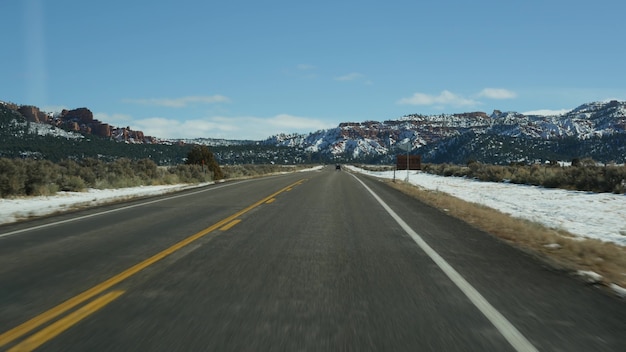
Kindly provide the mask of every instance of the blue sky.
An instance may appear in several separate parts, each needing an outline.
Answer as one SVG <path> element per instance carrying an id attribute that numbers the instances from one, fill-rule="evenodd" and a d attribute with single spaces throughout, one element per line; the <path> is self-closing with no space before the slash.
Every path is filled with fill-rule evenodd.
<path id="1" fill-rule="evenodd" d="M 87 106 L 101 120 L 117 126 L 127 126 L 157 137 L 182 138 L 204 137 L 238 139 L 262 139 L 277 133 L 308 132 L 336 126 L 339 122 L 394 119 L 412 113 L 432 114 L 500 110 L 521 112 L 570 109 L 587 102 L 611 99 L 626 100 L 626 28 L 624 24 L 626 4 L 623 0 L 548 0 L 326 1 L 283 1 L 119 0 L 97 1 L 71 0 L 3 0 L 0 4 L 1 61 L 0 70 L 0 100 L 40 107 L 47 111 Z"/>

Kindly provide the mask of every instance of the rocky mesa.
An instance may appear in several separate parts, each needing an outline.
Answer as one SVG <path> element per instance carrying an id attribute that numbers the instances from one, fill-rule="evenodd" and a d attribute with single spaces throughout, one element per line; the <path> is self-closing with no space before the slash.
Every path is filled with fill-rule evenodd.
<path id="1" fill-rule="evenodd" d="M 72 132 L 77 132 L 86 135 L 93 135 L 128 143 L 157 143 L 156 138 L 149 136 L 145 136 L 142 131 L 133 130 L 129 127 L 116 127 L 104 122 L 94 119 L 94 115 L 88 108 L 84 107 L 69 110 L 65 109 L 60 112 L 55 114 L 42 111 L 38 107 L 30 105 L 19 105 L 8 103 L 4 103 L 5 106 L 13 110 L 23 116 L 28 122 L 46 124 Z"/>

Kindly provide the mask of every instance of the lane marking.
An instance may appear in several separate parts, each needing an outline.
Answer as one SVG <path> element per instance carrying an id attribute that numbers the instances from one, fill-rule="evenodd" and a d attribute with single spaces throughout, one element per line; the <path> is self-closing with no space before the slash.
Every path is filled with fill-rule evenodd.
<path id="1" fill-rule="evenodd" d="M 245 180 L 234 183 L 231 183 L 219 186 L 204 189 L 194 192 L 172 196 L 155 200 L 127 206 L 78 217 L 54 222 L 9 232 L 0 235 L 0 238 L 6 237 L 30 231 L 37 230 L 53 226 L 72 222 L 112 213 L 120 211 L 156 203 L 168 200 L 189 196 L 201 193 L 228 187 L 247 182 L 252 180 Z"/>
<path id="2" fill-rule="evenodd" d="M 266 202 L 266 204 L 270 204 L 274 202 L 276 199 L 274 198 L 270 199 Z"/>
<path id="3" fill-rule="evenodd" d="M 302 179 L 278 191 L 235 213 L 221 220 L 209 227 L 193 235 L 188 237 L 166 249 L 110 278 L 78 295 L 73 297 L 41 314 L 0 335 L 0 347 L 7 344 L 62 314 L 68 310 L 73 308 L 134 275 L 151 265 L 159 261 L 213 231 L 223 226 L 264 203 L 268 200 L 275 197 L 289 189 L 301 184 L 306 180 Z"/>
<path id="4" fill-rule="evenodd" d="M 447 276 L 483 314 L 496 328 L 511 345 L 517 351 L 538 351 L 526 337 L 498 311 L 467 281 L 442 257 L 431 247 L 398 215 L 375 193 L 362 181 L 354 175 L 351 174 L 378 202 L 388 213 L 412 238 L 421 249 L 428 255 Z"/>
<path id="5" fill-rule="evenodd" d="M 234 226 L 241 222 L 241 220 L 240 219 L 236 219 L 234 220 L 220 228 L 221 231 L 226 231 L 233 227 Z"/>
<path id="6" fill-rule="evenodd" d="M 29 337 L 12 348 L 7 352 L 32 351 L 70 328 L 80 321 L 99 310 L 116 299 L 124 293 L 124 291 L 112 291 L 96 299 L 70 314 Z"/>

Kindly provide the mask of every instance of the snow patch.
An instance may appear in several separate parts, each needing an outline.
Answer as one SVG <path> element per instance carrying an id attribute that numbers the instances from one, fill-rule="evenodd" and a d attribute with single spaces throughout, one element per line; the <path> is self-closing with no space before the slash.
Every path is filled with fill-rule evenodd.
<path id="1" fill-rule="evenodd" d="M 563 247 L 559 244 L 557 243 L 552 243 L 544 245 L 545 248 L 552 249 L 559 249 Z"/>
<path id="2" fill-rule="evenodd" d="M 204 183 L 197 185 L 180 185 L 146 186 L 117 189 L 90 189 L 85 192 L 60 192 L 53 196 L 27 197 L 8 199 L 0 199 L 0 224 L 9 223 L 32 217 L 49 215 L 62 210 L 85 206 L 93 206 L 137 197 L 158 195 L 195 187 L 207 185 L 210 183 Z"/>
<path id="3" fill-rule="evenodd" d="M 299 170 L 299 172 L 306 172 L 313 171 L 317 171 L 321 170 L 324 166 L 318 166 L 314 167 L 305 169 Z"/>
<path id="4" fill-rule="evenodd" d="M 617 295 L 622 298 L 626 298 L 626 289 L 619 286 L 615 284 L 611 284 L 610 287 L 616 295 Z"/>
<path id="5" fill-rule="evenodd" d="M 581 192 L 506 183 L 485 182 L 458 177 L 446 177 L 428 174 L 420 171 L 410 171 L 409 176 L 409 182 L 414 185 L 429 190 L 443 192 L 466 201 L 486 206 L 500 211 L 515 217 L 539 223 L 550 228 L 565 230 L 577 236 L 579 240 L 594 239 L 626 246 L 626 238 L 624 234 L 626 219 L 626 195 L 620 194 Z M 348 166 L 352 170 L 377 177 L 391 179 L 395 178 L 403 179 L 407 176 L 404 170 L 396 172 L 390 171 L 374 172 Z"/>
<path id="6" fill-rule="evenodd" d="M 580 270 L 577 273 L 577 275 L 582 277 L 587 283 L 592 284 L 600 283 L 602 281 L 603 277 L 599 274 L 592 271 L 588 271 Z"/>

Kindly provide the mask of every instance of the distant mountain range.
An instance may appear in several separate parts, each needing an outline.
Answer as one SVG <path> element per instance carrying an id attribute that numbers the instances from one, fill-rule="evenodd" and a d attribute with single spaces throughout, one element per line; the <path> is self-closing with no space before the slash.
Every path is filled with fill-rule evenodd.
<path id="1" fill-rule="evenodd" d="M 128 143 L 167 144 L 202 144 L 212 146 L 220 162 L 229 163 L 245 160 L 237 151 L 245 152 L 248 158 L 252 150 L 247 145 L 262 154 L 261 161 L 267 156 L 269 162 L 275 154 L 267 151 L 274 148 L 289 149 L 300 156 L 295 159 L 303 162 L 312 161 L 355 161 L 375 163 L 393 163 L 396 154 L 407 153 L 400 149 L 400 145 L 411 145 L 411 154 L 421 154 L 425 162 L 440 162 L 463 163 L 474 160 L 490 163 L 505 164 L 515 162 L 544 162 L 550 160 L 570 160 L 574 158 L 590 157 L 603 162 L 626 163 L 626 102 L 616 100 L 584 104 L 564 114 L 555 116 L 525 115 L 514 112 L 493 111 L 490 115 L 483 112 L 431 115 L 411 114 L 393 120 L 354 122 L 344 122 L 335 128 L 304 134 L 279 134 L 262 141 L 212 139 L 208 138 L 190 139 L 162 139 L 144 136 L 140 131 L 133 131 L 129 128 L 118 128 L 93 119 L 91 112 L 85 108 L 71 110 L 55 115 L 40 112 L 36 107 L 2 103 L 0 107 L 11 110 L 16 116 L 22 116 L 31 123 L 53 125 L 65 130 L 101 136 Z M 38 133 L 47 130 L 39 127 Z"/>
<path id="2" fill-rule="evenodd" d="M 569 112 L 556 116 L 525 115 L 514 112 L 495 111 L 490 115 L 483 112 L 473 112 L 457 114 L 425 115 L 416 114 L 404 116 L 398 119 L 382 121 L 368 121 L 356 123 L 341 123 L 338 127 L 307 134 L 282 134 L 274 136 L 263 142 L 272 145 L 302 148 L 306 151 L 344 159 L 380 161 L 390 162 L 395 154 L 402 153 L 398 146 L 410 142 L 413 154 L 421 154 L 426 161 L 463 163 L 473 160 L 495 163 L 528 162 L 570 159 L 578 157 L 588 157 L 607 162 L 612 161 L 624 163 L 626 155 L 626 102 L 611 101 L 584 104 Z"/>

